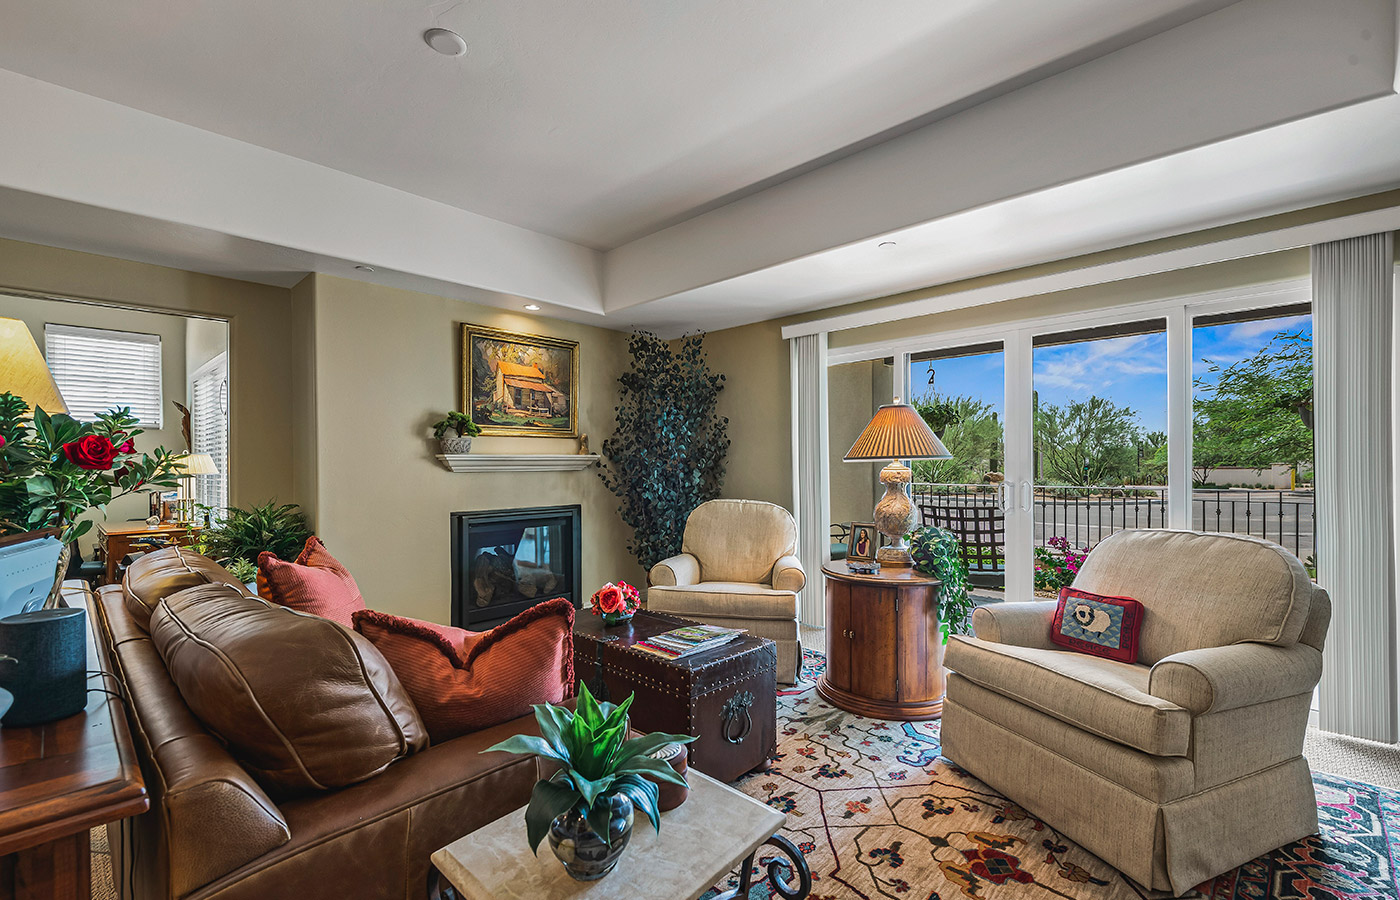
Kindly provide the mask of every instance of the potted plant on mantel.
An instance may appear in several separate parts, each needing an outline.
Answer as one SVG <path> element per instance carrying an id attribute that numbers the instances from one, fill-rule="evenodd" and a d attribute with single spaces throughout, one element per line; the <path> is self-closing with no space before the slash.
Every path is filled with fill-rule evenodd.
<path id="1" fill-rule="evenodd" d="M 440 449 L 443 454 L 463 454 L 470 451 L 473 437 L 480 434 L 481 429 L 468 415 L 454 410 L 433 425 L 434 437 L 438 439 Z"/>
<path id="2" fill-rule="evenodd" d="M 641 809 L 659 833 L 659 781 L 685 786 L 686 781 L 668 762 L 651 755 L 669 745 L 692 742 L 695 737 L 656 732 L 628 740 L 628 709 L 635 694 L 619 705 L 598 702 L 582 682 L 575 711 L 547 703 L 533 706 L 541 736 L 516 735 L 481 752 L 501 751 L 533 755 L 560 766 L 550 777 L 536 782 L 525 815 L 527 838 L 533 853 L 547 833 L 552 849 L 571 877 L 585 882 L 602 878 L 614 868 L 631 837 L 634 809 Z"/>

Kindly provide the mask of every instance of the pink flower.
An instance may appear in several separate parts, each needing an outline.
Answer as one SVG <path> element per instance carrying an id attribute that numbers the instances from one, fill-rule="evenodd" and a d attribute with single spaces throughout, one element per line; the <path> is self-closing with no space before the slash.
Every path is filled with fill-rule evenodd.
<path id="1" fill-rule="evenodd" d="M 135 452 L 134 441 L 130 439 L 128 439 L 118 447 L 118 452 L 124 454 L 130 454 Z"/>
<path id="2" fill-rule="evenodd" d="M 616 585 L 609 583 L 595 593 L 592 598 L 594 607 L 604 613 L 615 613 L 623 611 L 624 603 L 622 590 Z"/>

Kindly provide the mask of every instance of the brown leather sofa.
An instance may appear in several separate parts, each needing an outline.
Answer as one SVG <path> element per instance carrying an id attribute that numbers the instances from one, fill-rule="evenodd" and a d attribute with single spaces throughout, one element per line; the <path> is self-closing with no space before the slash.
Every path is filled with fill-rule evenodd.
<path id="1" fill-rule="evenodd" d="M 538 733 L 531 716 L 439 744 L 403 758 L 371 778 L 336 790 L 306 794 L 276 804 L 215 735 L 204 728 L 183 699 L 142 621 L 167 595 L 211 584 L 242 585 L 222 567 L 187 549 L 173 548 L 148 556 L 132 567 L 123 583 L 100 589 L 98 607 L 101 630 L 113 651 L 151 801 L 147 814 L 109 827 L 114 879 L 123 900 L 410 900 L 427 897 L 431 852 L 526 803 L 540 773 L 534 758 L 479 751 L 515 733 Z"/>

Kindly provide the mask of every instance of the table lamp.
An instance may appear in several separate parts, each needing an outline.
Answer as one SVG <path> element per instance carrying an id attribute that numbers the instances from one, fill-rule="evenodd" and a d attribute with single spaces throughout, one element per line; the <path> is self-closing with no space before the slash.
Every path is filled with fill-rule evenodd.
<path id="1" fill-rule="evenodd" d="M 218 469 L 210 455 L 205 453 L 188 453 L 173 466 L 173 473 L 180 477 L 181 495 L 178 501 L 181 521 L 187 523 L 194 521 L 194 512 L 190 484 L 192 477 L 218 474 Z"/>
<path id="2" fill-rule="evenodd" d="M 914 507 L 907 488 L 912 478 L 911 469 L 901 461 L 920 459 L 951 459 L 951 455 L 913 406 L 899 402 L 897 397 L 894 403 L 881 406 L 845 456 L 845 462 L 891 460 L 881 471 L 879 478 L 886 492 L 874 509 L 874 521 L 877 529 L 890 539 L 890 544 L 878 550 L 876 558 L 883 565 L 893 567 L 911 567 L 912 559 L 904 537 L 913 529 L 915 522 Z"/>
<path id="3" fill-rule="evenodd" d="M 0 385 L 3 389 L 18 396 L 28 404 L 31 416 L 34 408 L 42 408 L 48 413 L 67 413 L 67 407 L 39 349 L 26 324 L 18 319 L 0 318 Z"/>

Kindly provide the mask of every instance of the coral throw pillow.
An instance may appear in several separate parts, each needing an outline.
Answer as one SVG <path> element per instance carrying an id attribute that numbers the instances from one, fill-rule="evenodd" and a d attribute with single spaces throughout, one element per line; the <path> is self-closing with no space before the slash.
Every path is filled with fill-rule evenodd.
<path id="1" fill-rule="evenodd" d="M 370 640 L 388 661 L 419 711 L 433 744 L 527 715 L 535 703 L 558 703 L 572 694 L 574 606 L 567 599 L 558 598 L 538 604 L 488 632 L 472 632 L 364 609 L 353 614 L 355 629 Z"/>
<path id="2" fill-rule="evenodd" d="M 1053 643 L 1080 652 L 1126 663 L 1136 663 L 1144 608 L 1141 603 L 1131 598 L 1104 596 L 1068 587 L 1061 590 L 1049 638 Z"/>
<path id="3" fill-rule="evenodd" d="M 354 578 L 326 549 L 315 535 L 308 538 L 301 553 L 294 562 L 286 562 L 266 550 L 258 556 L 257 593 L 264 599 L 295 610 L 327 618 L 347 628 L 353 627 L 351 616 L 355 612 L 367 608 Z"/>

